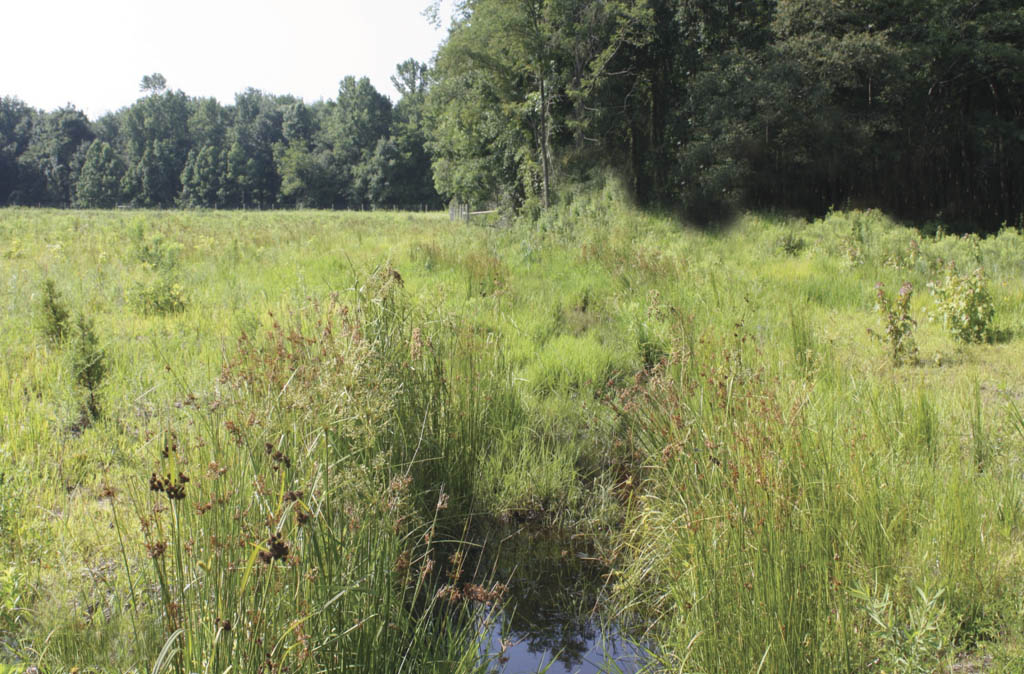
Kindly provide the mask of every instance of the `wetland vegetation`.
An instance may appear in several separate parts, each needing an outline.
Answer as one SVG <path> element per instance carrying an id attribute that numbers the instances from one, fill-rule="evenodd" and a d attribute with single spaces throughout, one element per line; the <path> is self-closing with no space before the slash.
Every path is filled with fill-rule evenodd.
<path id="1" fill-rule="evenodd" d="M 461 0 L 429 6 L 449 32 L 429 64 L 409 59 L 396 67 L 394 104 L 365 78 L 343 77 L 335 99 L 312 102 L 249 88 L 226 104 L 171 89 L 159 72 L 143 77 L 137 102 L 92 121 L 72 106 L 45 113 L 5 94 L 0 109 L 0 672 L 306 673 L 321 672 L 485 672 L 551 668 L 726 673 L 1024 671 L 1024 288 L 1024 13 L 1019 0 L 753 0 Z M 490 221 L 456 222 L 433 210 L 448 201 L 453 212 L 488 211 Z"/>
<path id="2" fill-rule="evenodd" d="M 610 625 L 642 647 L 649 671 L 737 672 L 944 671 L 964 657 L 1006 672 L 1021 667 L 1024 426 L 1021 415 L 1024 243 L 1014 228 L 983 238 L 921 233 L 873 211 L 834 212 L 816 220 L 749 214 L 728 230 L 699 230 L 630 207 L 624 193 L 611 186 L 554 205 L 534 221 L 496 229 L 451 222 L 440 214 L 0 210 L 0 671 L 27 671 L 487 671 L 482 621 L 518 600 L 525 620 L 534 577 L 572 572 L 547 594 L 562 616 L 574 609 L 580 632 L 550 629 L 545 638 L 563 653 L 596 625 Z M 579 560 L 562 566 L 508 562 L 500 548 L 527 545 Z"/>

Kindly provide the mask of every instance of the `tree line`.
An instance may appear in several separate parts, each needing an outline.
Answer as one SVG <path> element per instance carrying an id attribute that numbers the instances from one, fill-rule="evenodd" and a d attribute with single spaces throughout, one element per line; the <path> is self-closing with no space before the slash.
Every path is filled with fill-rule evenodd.
<path id="1" fill-rule="evenodd" d="M 641 205 L 681 208 L 697 223 L 727 216 L 734 208 L 777 209 L 819 214 L 833 207 L 873 206 L 913 220 L 939 219 L 980 229 L 1023 224 L 1024 198 L 1024 6 L 1017 0 L 463 0 L 456 5 L 451 32 L 437 55 L 429 93 L 430 145 L 438 190 L 472 202 L 491 198 L 521 208 L 540 208 L 596 167 L 618 170 Z"/>
<path id="2" fill-rule="evenodd" d="M 43 114 L 10 97 L 0 100 L 0 204 L 246 208 L 293 207 L 351 208 L 439 206 L 446 199 L 536 213 L 597 173 L 619 172 L 640 206 L 680 209 L 698 224 L 725 218 L 738 208 L 787 210 L 811 215 L 842 207 L 879 207 L 899 217 L 986 230 L 1024 224 L 1024 6 L 1013 0 L 456 0 L 449 32 L 430 67 L 412 60 L 401 64 L 393 80 L 402 97 L 394 106 L 365 79 L 343 79 L 336 99 L 315 104 L 249 89 L 228 105 L 170 90 L 159 74 L 142 79 L 145 95 L 129 107 L 92 122 L 72 107 Z"/>
<path id="3" fill-rule="evenodd" d="M 91 121 L 73 105 L 50 112 L 34 110 L 13 96 L 0 99 L 0 205 L 19 204 L 64 207 L 108 208 L 123 204 L 138 207 L 263 208 L 286 207 L 337 208 L 435 208 L 442 204 L 431 180 L 430 159 L 425 150 L 424 110 L 427 66 L 411 59 L 399 65 L 392 80 L 401 96 L 394 105 L 365 78 L 347 77 L 340 82 L 337 99 L 308 104 L 293 96 L 274 96 L 251 88 L 236 96 L 233 105 L 223 105 L 213 98 L 194 98 L 169 89 L 162 74 L 145 75 L 140 85 L 143 95 L 133 105 Z"/>

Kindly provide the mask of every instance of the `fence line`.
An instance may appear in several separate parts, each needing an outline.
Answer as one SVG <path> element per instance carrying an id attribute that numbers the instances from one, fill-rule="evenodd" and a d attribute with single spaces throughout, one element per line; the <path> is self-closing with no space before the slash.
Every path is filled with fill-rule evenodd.
<path id="1" fill-rule="evenodd" d="M 497 209 L 471 211 L 469 204 L 459 203 L 454 201 L 449 204 L 449 211 L 450 221 L 460 220 L 464 222 L 468 222 L 472 216 L 484 215 L 498 213 Z"/>

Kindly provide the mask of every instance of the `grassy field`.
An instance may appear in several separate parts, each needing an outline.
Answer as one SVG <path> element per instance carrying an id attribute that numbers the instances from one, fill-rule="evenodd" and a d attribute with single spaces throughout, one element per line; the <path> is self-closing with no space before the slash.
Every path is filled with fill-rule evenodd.
<path id="1" fill-rule="evenodd" d="M 635 638 L 653 646 L 652 672 L 933 672 L 984 664 L 988 671 L 1021 671 L 1024 622 L 1024 418 L 1024 238 L 1014 229 L 986 239 L 920 234 L 871 211 L 836 212 L 818 221 L 749 215 L 728 231 L 704 232 L 630 209 L 611 188 L 554 207 L 537 222 L 498 229 L 452 223 L 442 214 L 284 212 L 280 213 L 0 210 L 0 672 L 172 671 L 176 672 L 481 671 L 476 624 L 501 597 L 507 579 L 465 568 L 473 550 L 496 523 L 548 528 L 586 540 L 609 574 L 603 615 L 646 628 Z"/>

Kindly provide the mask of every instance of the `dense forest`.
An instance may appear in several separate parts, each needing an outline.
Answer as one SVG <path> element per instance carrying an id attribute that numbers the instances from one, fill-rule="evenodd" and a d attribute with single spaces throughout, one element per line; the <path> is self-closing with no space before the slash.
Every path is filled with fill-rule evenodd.
<path id="1" fill-rule="evenodd" d="M 466 0 L 436 61 L 430 93 L 435 179 L 440 191 L 478 200 L 497 193 L 514 204 L 545 203 L 564 180 L 574 180 L 597 165 L 620 169 L 640 205 L 681 206 L 693 221 L 707 221 L 736 207 L 781 209 L 820 213 L 832 207 L 874 206 L 911 220 L 937 219 L 984 229 L 1020 224 L 1024 201 L 1024 7 L 1016 0 Z"/>
<path id="2" fill-rule="evenodd" d="M 234 105 L 223 105 L 213 98 L 195 98 L 169 88 L 161 74 L 143 76 L 140 88 L 144 95 L 131 106 L 93 121 L 71 106 L 47 113 L 30 108 L 14 97 L 0 98 L 0 204 L 15 204 L 107 208 L 119 205 L 142 207 L 251 208 L 296 207 L 361 209 L 378 207 L 435 208 L 441 204 L 432 184 L 423 128 L 426 66 L 411 60 L 399 65 L 393 81 L 402 98 L 394 105 L 365 78 L 345 77 L 334 100 L 308 104 L 293 96 L 273 96 L 252 88 L 235 96 Z"/>
<path id="3" fill-rule="evenodd" d="M 364 78 L 342 80 L 337 100 L 315 103 L 248 90 L 228 106 L 169 90 L 158 74 L 143 79 L 146 95 L 130 107 L 91 122 L 73 107 L 43 114 L 10 97 L 0 102 L 0 203 L 88 206 L 285 207 L 356 208 L 437 205 L 447 198 L 535 213 L 598 170 L 617 170 L 641 206 L 678 209 L 698 224 L 724 217 L 738 207 L 815 213 L 846 206 L 876 206 L 902 218 L 989 230 L 1024 223 L 1024 10 L 1016 0 L 464 0 L 455 5 L 449 34 L 430 66 L 407 60 L 394 79 L 402 97 L 394 106 Z"/>

